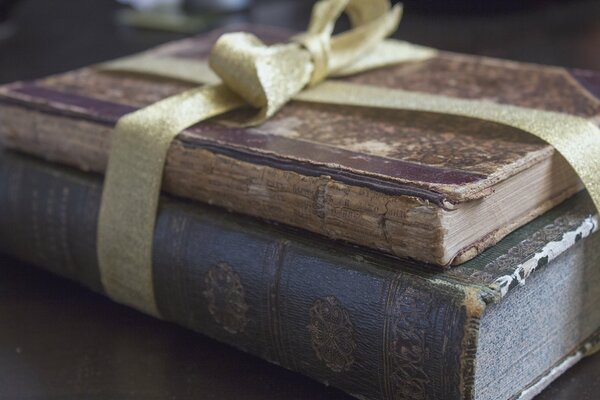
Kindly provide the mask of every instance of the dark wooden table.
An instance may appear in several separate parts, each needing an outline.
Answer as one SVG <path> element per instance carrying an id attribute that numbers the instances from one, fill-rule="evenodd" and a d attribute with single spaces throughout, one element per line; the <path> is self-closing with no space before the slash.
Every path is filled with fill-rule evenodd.
<path id="1" fill-rule="evenodd" d="M 0 255 L 0 398 L 16 399 L 126 399 L 130 398 L 183 399 L 350 399 L 347 395 L 171 324 L 158 321 L 113 303 L 72 283 Z M 449 50 L 580 68 L 600 69 L 600 1 L 539 2 L 537 7 L 504 14 L 445 15 L 411 11 L 409 2 L 398 36 L 410 41 Z M 182 36 L 177 34 L 138 31 L 116 26 L 114 22 L 115 3 L 107 0 L 26 0 L 15 12 L 16 34 L 0 43 L 0 82 L 39 77 L 138 51 Z M 600 399 L 600 353 L 582 361 L 555 382 L 540 395 L 538 399 Z M 250 12 L 239 19 L 303 29 L 307 21 L 310 2 L 274 0 L 261 2 Z"/>

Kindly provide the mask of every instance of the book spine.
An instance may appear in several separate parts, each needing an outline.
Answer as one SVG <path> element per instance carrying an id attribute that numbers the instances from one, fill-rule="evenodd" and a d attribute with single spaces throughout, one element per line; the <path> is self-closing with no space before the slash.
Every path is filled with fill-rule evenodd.
<path id="1" fill-rule="evenodd" d="M 424 273 L 395 270 L 388 265 L 376 265 L 352 248 L 328 244 L 319 238 L 300 235 L 202 206 L 164 199 L 159 213 L 154 244 L 153 273 L 156 302 L 163 318 L 174 322 L 365 399 L 455 399 L 471 397 L 470 392 L 478 317 L 483 310 L 472 290 L 457 284 L 441 283 Z M 96 226 L 101 190 L 100 179 L 46 166 L 18 156 L 4 154 L 0 162 L 0 250 L 102 292 L 95 250 Z"/>

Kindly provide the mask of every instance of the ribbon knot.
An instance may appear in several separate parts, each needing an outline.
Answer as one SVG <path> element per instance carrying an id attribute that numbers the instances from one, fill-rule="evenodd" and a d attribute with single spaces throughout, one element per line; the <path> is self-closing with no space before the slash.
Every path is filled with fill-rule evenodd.
<path id="1" fill-rule="evenodd" d="M 374 66 L 360 67 L 356 64 L 369 55 L 385 38 L 395 31 L 400 21 L 401 11 L 400 5 L 392 7 L 389 0 L 321 0 L 314 6 L 308 31 L 292 38 L 290 43 L 267 46 L 255 36 L 248 33 L 239 32 L 224 34 L 218 39 L 211 51 L 209 63 L 214 72 L 218 75 L 228 88 L 261 112 L 247 124 L 252 125 L 262 122 L 270 117 L 297 94 L 306 87 L 316 85 L 329 76 L 342 76 L 347 71 L 354 73 Z M 335 23 L 344 11 L 348 14 L 352 26 L 350 30 L 332 37 Z"/>

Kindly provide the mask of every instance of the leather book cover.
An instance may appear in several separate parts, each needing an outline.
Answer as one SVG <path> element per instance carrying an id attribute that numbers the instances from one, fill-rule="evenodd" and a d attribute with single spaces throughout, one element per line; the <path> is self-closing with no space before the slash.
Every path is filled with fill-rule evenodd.
<path id="1" fill-rule="evenodd" d="M 204 122 L 181 133 L 170 147 L 162 188 L 169 193 L 286 224 L 402 257 L 409 257 L 440 266 L 462 263 L 499 241 L 502 237 L 581 190 L 579 180 L 552 147 L 514 128 L 480 120 L 438 114 L 307 103 L 294 100 L 261 126 L 243 129 L 230 124 L 248 113 L 242 110 Z M 94 66 L 30 82 L 19 82 L 0 87 L 0 139 L 7 146 L 53 161 L 97 172 L 105 171 L 112 129 L 118 118 L 132 111 L 194 86 L 188 83 L 129 73 L 101 71 Z M 517 63 L 440 51 L 431 59 L 378 69 L 344 79 L 357 83 L 562 112 L 600 121 L 599 73 Z M 158 47 L 150 55 L 188 59 L 204 59 L 223 30 Z M 245 26 L 269 43 L 287 40 L 289 33 L 275 29 Z M 518 178 L 536 167 L 535 178 Z M 501 200 L 486 207 L 495 195 Z M 518 211 L 513 205 L 524 203 Z"/>
<path id="2" fill-rule="evenodd" d="M 429 399 L 473 399 L 528 398 L 589 351 L 600 330 L 600 289 L 598 220 L 588 197 L 582 193 L 503 239 L 498 245 L 470 261 L 442 273 L 410 261 L 401 261 L 384 255 L 329 241 L 278 225 L 268 224 L 211 207 L 164 196 L 161 201 L 153 254 L 153 279 L 157 304 L 163 318 L 350 393 L 360 399 L 418 400 Z M 96 229 L 102 182 L 96 174 L 85 174 L 14 154 L 0 153 L 0 250 L 103 293 L 96 253 Z"/>

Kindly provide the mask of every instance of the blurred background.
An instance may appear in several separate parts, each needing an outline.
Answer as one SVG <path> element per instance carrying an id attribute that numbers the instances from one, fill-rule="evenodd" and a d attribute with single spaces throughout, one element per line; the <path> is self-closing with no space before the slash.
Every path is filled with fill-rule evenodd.
<path id="1" fill-rule="evenodd" d="M 16 80 L 30 79 L 137 52 L 167 41 L 202 32 L 217 26 L 237 22 L 248 22 L 280 26 L 295 30 L 305 29 L 313 0 L 24 0 L 0 0 L 0 83 Z M 600 69 L 600 0 L 404 0 L 405 12 L 397 37 L 416 43 L 447 50 L 578 68 Z"/>

